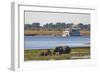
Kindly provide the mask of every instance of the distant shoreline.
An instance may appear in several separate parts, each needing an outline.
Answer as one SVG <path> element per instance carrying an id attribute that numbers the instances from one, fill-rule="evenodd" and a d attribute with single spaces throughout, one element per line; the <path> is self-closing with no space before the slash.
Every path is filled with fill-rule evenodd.
<path id="1" fill-rule="evenodd" d="M 40 35 L 44 35 L 57 36 L 62 36 L 63 32 L 64 31 L 44 31 L 42 30 L 38 31 L 34 30 L 36 31 L 32 30 L 25 30 L 24 32 L 24 36 L 31 36 Z M 90 36 L 90 31 L 80 31 L 80 35 L 83 36 Z"/>

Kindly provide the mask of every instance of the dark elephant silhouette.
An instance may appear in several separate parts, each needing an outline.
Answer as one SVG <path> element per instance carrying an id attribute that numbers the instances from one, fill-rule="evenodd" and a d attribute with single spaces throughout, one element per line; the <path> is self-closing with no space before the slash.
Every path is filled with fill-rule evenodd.
<path id="1" fill-rule="evenodd" d="M 63 51 L 65 54 L 69 54 L 71 52 L 71 48 L 68 46 L 67 46 L 63 48 L 65 50 Z"/>
<path id="2" fill-rule="evenodd" d="M 53 52 L 54 56 L 56 53 L 59 53 L 59 55 L 63 53 L 63 47 L 59 46 L 60 47 L 56 47 Z"/>
<path id="3" fill-rule="evenodd" d="M 71 48 L 68 46 L 62 47 L 64 46 L 58 46 L 60 47 L 56 47 L 53 52 L 54 56 L 56 53 L 59 53 L 59 55 L 64 54 L 69 54 L 71 52 Z"/>

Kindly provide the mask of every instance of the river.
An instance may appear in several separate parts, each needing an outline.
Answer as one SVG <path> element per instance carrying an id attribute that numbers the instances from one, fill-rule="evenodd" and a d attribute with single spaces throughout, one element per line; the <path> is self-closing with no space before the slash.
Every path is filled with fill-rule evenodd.
<path id="1" fill-rule="evenodd" d="M 90 36 L 72 36 L 68 37 L 54 36 L 56 37 L 52 36 L 44 36 L 40 35 L 42 36 L 37 35 L 39 36 L 24 36 L 24 48 L 27 49 L 44 49 L 55 48 L 57 46 L 63 46 L 78 47 L 83 47 L 90 46 Z"/>

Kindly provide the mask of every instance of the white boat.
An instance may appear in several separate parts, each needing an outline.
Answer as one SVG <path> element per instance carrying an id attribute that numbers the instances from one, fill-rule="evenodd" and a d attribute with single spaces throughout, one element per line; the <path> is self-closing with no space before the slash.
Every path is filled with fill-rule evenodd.
<path id="1" fill-rule="evenodd" d="M 70 36 L 70 30 L 68 28 L 64 30 L 62 36 L 62 37 L 66 37 Z"/>

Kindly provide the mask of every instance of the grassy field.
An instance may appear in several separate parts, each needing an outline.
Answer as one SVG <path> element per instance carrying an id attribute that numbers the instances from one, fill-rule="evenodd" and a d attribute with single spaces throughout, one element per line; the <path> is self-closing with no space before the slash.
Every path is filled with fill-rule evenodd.
<path id="1" fill-rule="evenodd" d="M 48 35 L 57 36 L 61 36 L 63 33 L 63 31 L 42 31 L 44 30 L 39 31 L 27 30 L 25 30 L 24 33 L 24 35 L 29 35 L 27 36 L 31 35 L 29 36 L 36 35 Z M 80 35 L 85 36 L 83 35 L 88 36 L 90 35 L 90 31 L 80 31 Z"/>
<path id="2" fill-rule="evenodd" d="M 84 48 L 81 47 L 79 48 L 71 48 L 71 53 L 69 54 L 53 55 L 53 54 L 46 56 L 40 56 L 40 53 L 43 51 L 47 51 L 45 50 L 40 49 L 42 50 L 38 49 L 40 50 L 24 50 L 24 59 L 25 61 L 36 60 L 64 60 L 68 59 L 66 60 L 75 59 L 89 59 L 90 57 L 90 48 L 88 47 L 82 47 Z M 52 53 L 54 49 L 50 49 L 50 50 Z"/>
<path id="3" fill-rule="evenodd" d="M 62 35 L 63 31 L 42 31 L 44 30 L 38 31 L 26 30 L 24 31 L 24 35 Z"/>
<path id="4" fill-rule="evenodd" d="M 90 31 L 80 31 L 80 35 L 85 36 L 83 35 L 88 36 L 90 35 Z"/>

